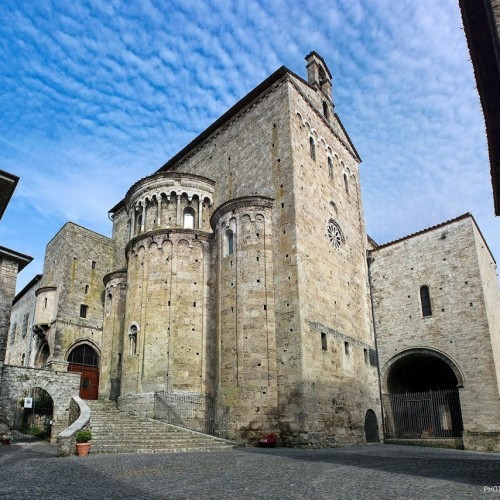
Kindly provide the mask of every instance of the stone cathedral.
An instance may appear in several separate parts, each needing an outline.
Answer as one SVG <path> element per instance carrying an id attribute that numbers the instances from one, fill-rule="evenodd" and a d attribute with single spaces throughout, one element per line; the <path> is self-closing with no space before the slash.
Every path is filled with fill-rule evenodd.
<path id="1" fill-rule="evenodd" d="M 336 113 L 332 93 L 332 76 L 323 58 L 313 51 L 307 57 L 307 81 L 282 66 L 154 173 L 137 181 L 110 211 L 113 227 L 111 240 L 69 223 L 48 246 L 44 273 L 16 298 L 17 304 L 37 302 L 31 328 L 35 334 L 25 364 L 62 369 L 86 364 L 98 371 L 98 379 L 89 379 L 100 399 L 112 400 L 125 410 L 152 416 L 155 392 L 209 396 L 228 409 L 230 438 L 248 442 L 269 431 L 278 433 L 284 445 L 329 446 L 367 442 L 367 422 L 381 438 L 383 422 L 388 430 L 398 426 L 399 411 L 394 399 L 384 408 L 380 400 L 391 393 L 449 388 L 460 393 L 462 408 L 457 417 L 444 402 L 433 424 L 419 424 L 421 434 L 461 427 L 468 448 L 500 446 L 499 397 L 500 362 L 499 299 L 495 262 L 470 214 L 380 247 L 366 235 L 359 178 L 360 158 Z M 10 364 L 21 355 L 22 345 L 12 339 Z M 473 346 L 478 355 L 473 363 L 466 348 Z M 430 249 L 443 260 L 423 258 Z M 479 374 L 473 365 L 484 361 Z M 481 396 L 480 384 L 487 388 L 487 395 Z M 460 268 L 468 251 L 472 257 Z"/>

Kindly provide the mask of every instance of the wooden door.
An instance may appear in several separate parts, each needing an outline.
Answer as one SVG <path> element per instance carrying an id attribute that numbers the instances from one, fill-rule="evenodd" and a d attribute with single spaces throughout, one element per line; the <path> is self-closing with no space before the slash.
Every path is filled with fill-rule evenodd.
<path id="1" fill-rule="evenodd" d="M 76 364 L 69 364 L 68 371 L 81 373 L 80 390 L 79 394 L 82 399 L 87 400 L 98 400 L 99 373 L 99 369 L 97 366 L 93 366 Z"/>

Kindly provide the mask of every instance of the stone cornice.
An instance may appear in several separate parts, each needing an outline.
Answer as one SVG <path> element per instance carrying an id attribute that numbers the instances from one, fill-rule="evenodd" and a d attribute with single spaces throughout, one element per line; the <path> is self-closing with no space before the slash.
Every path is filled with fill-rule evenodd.
<path id="1" fill-rule="evenodd" d="M 179 240 L 183 236 L 189 239 L 203 241 L 208 241 L 213 238 L 213 234 L 208 232 L 201 231 L 197 229 L 173 228 L 167 228 L 146 232 L 136 236 L 129 241 L 125 249 L 125 254 L 128 259 L 130 249 L 136 244 L 148 239 L 152 242 L 163 235 L 167 236 L 162 241 L 170 240 L 170 235 L 174 234 L 179 236 Z"/>
<path id="2" fill-rule="evenodd" d="M 274 208 L 274 199 L 272 198 L 260 196 L 244 196 L 246 197 L 235 198 L 226 202 L 219 206 L 212 216 L 210 222 L 211 226 L 214 230 L 219 220 L 223 215 L 229 211 L 237 208 L 246 207 L 255 207 Z"/>

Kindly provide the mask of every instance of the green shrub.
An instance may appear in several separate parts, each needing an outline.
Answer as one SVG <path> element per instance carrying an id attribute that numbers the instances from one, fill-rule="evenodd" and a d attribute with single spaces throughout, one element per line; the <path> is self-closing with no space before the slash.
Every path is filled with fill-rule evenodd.
<path id="1" fill-rule="evenodd" d="M 81 430 L 76 433 L 76 442 L 79 443 L 83 443 L 87 442 L 91 440 L 91 432 L 88 430 Z"/>

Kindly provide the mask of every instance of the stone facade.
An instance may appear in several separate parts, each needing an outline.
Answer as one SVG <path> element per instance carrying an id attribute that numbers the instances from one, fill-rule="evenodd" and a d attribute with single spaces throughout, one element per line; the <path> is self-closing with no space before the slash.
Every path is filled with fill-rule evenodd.
<path id="1" fill-rule="evenodd" d="M 29 396 L 32 389 L 39 388 L 47 392 L 52 399 L 54 406 L 52 417 L 52 425 L 51 442 L 55 443 L 57 434 L 67 427 L 69 423 L 69 413 L 71 397 L 78 392 L 80 381 L 80 374 L 4 365 L 0 369 L 0 421 L 6 422 L 9 426 L 13 426 L 15 416 L 24 397 Z"/>
<path id="2" fill-rule="evenodd" d="M 10 365 L 25 366 L 34 366 L 36 352 L 33 331 L 37 290 L 40 286 L 42 275 L 36 275 L 25 287 L 22 291 L 17 294 L 13 302 L 11 314 L 7 353 L 5 362 Z"/>
<path id="3" fill-rule="evenodd" d="M 412 387 L 459 386 L 465 447 L 475 449 L 499 449 L 500 306 L 495 263 L 472 217 L 468 215 L 380 247 L 366 235 L 359 177 L 359 157 L 335 111 L 332 95 L 332 76 L 323 59 L 314 52 L 307 56 L 307 82 L 284 67 L 264 81 L 155 173 L 136 182 L 112 210 L 113 231 L 111 240 L 68 222 L 47 246 L 43 279 L 17 299 L 13 321 L 19 323 L 34 303 L 33 344 L 29 364 L 66 371 L 70 354 L 83 344 L 97 353 L 100 369 L 99 398 L 115 400 L 121 410 L 154 418 L 157 392 L 199 400 L 206 395 L 227 413 L 227 437 L 251 443 L 269 431 L 279 434 L 281 444 L 293 446 L 332 446 L 377 441 L 382 437 L 382 396 Z M 8 358 L 14 363 L 30 350 L 16 332 Z M 422 358 L 439 372 L 432 380 L 417 365 Z M 429 314 L 422 315 L 423 292 L 430 294 Z"/>
<path id="4" fill-rule="evenodd" d="M 427 388 L 435 390 L 458 385 L 464 432 L 464 445 L 470 449 L 500 450 L 500 370 L 500 301 L 495 262 L 472 216 L 467 214 L 454 220 L 372 250 L 370 254 L 370 270 L 381 375 L 382 394 Z M 431 306 L 425 312 L 421 293 L 422 287 L 428 288 Z M 413 363 L 413 371 L 404 372 L 404 363 Z M 425 382 L 419 366 L 424 367 L 429 380 Z M 454 372 L 449 383 L 446 370 Z M 395 373 L 401 374 L 394 381 Z M 412 375 L 421 379 L 412 380 Z"/>
<path id="5" fill-rule="evenodd" d="M 375 350 L 367 289 L 366 240 L 359 184 L 359 158 L 334 110 L 331 94 L 331 74 L 321 57 L 312 52 L 308 57 L 308 83 L 282 67 L 156 173 L 133 185 L 122 202 L 112 209 L 115 270 L 107 276 L 100 397 L 115 399 L 119 393 L 121 407 L 133 408 L 134 397 L 139 408 L 152 391 L 216 395 L 218 401 L 229 409 L 231 437 L 249 441 L 268 431 L 278 432 L 283 442 L 293 445 L 347 444 L 365 441 L 364 422 L 368 409 L 380 416 L 376 366 L 369 363 L 366 353 Z"/>
<path id="6" fill-rule="evenodd" d="M 36 297 L 35 314 L 33 330 L 35 335 L 34 357 L 33 362 L 35 366 L 64 371 L 68 369 L 68 357 L 75 347 L 85 344 L 100 354 L 102 330 L 104 294 L 103 277 L 110 271 L 114 248 L 111 239 L 72 223 L 66 223 L 47 245 L 43 276 L 35 293 Z"/>

